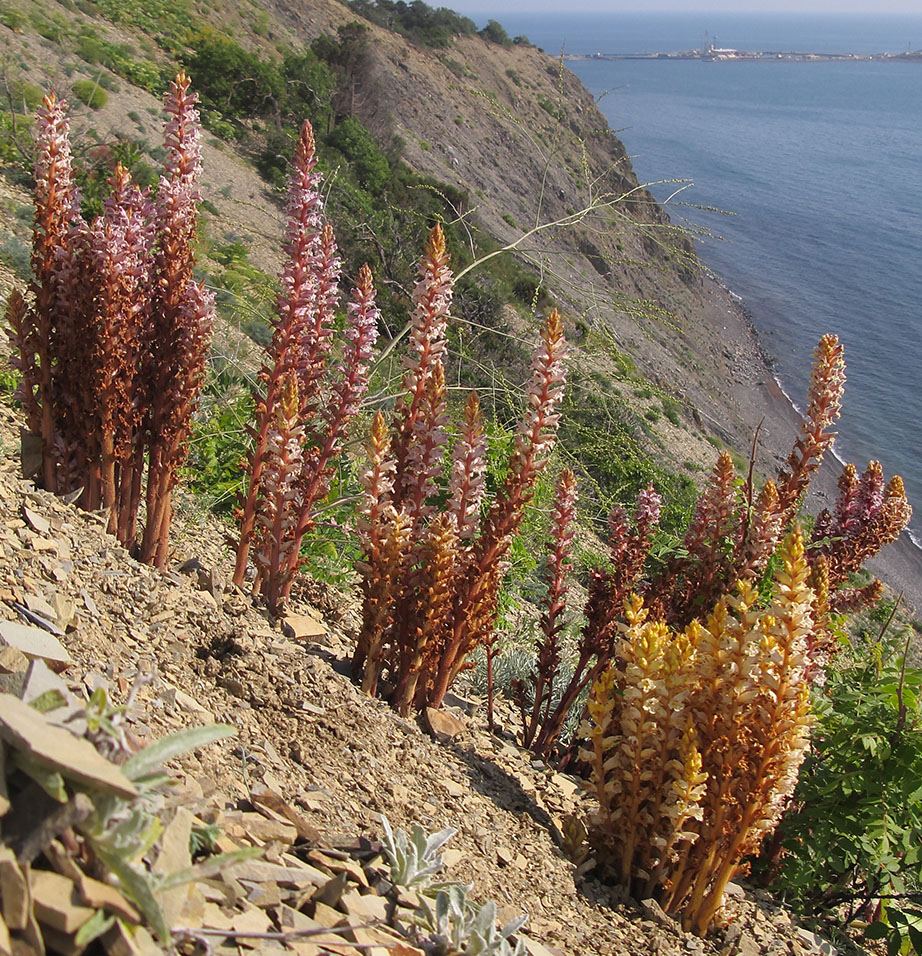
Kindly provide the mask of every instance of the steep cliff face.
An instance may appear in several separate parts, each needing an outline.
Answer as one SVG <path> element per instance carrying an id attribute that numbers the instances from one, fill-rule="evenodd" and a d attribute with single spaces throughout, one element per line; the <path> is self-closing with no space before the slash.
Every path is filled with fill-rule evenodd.
<path id="1" fill-rule="evenodd" d="M 739 407 L 739 386 L 772 384 L 756 344 L 729 295 L 707 277 L 696 258 L 694 246 L 636 179 L 629 157 L 590 94 L 562 62 L 524 44 L 505 47 L 474 36 L 456 36 L 450 48 L 434 49 L 414 45 L 398 34 L 362 20 L 368 31 L 367 60 L 356 80 L 352 105 L 360 119 L 384 144 L 399 138 L 403 159 L 417 171 L 458 188 L 468 199 L 456 212 L 459 220 L 482 228 L 503 243 L 517 242 L 515 254 L 530 261 L 579 327 L 601 329 L 618 351 L 628 354 L 645 378 L 675 397 L 686 410 L 685 427 L 673 430 L 664 422 L 659 430 L 672 458 L 706 461 L 710 453 L 698 430 L 745 449 L 759 419 L 754 410 Z M 295 36 L 307 38 L 357 19 L 347 8 L 326 0 L 315 0 L 308 9 L 282 0 L 272 0 L 273 15 Z M 767 428 L 766 447 L 787 442 L 786 428 Z"/>
<path id="2" fill-rule="evenodd" d="M 446 49 L 421 48 L 390 30 L 365 22 L 364 56 L 353 76 L 348 105 L 386 149 L 398 142 L 400 155 L 415 171 L 456 189 L 454 230 L 460 238 L 489 235 L 502 244 L 515 243 L 515 255 L 528 260 L 565 313 L 571 338 L 580 348 L 585 368 L 612 382 L 612 363 L 628 363 L 632 371 L 621 398 L 643 420 L 648 451 L 671 468 L 710 466 L 714 435 L 744 451 L 761 414 L 739 400 L 771 381 L 754 343 L 729 296 L 701 273 L 691 241 L 674 228 L 665 212 L 637 182 L 625 150 L 587 91 L 562 63 L 525 44 L 506 47 L 475 36 L 457 36 Z M 122 18 L 117 24 L 98 15 L 105 4 L 80 8 L 25 0 L 29 16 L 56 18 L 67 25 L 68 40 L 53 43 L 29 27 L 6 36 L 26 79 L 37 85 L 68 91 L 76 77 L 109 78 L 108 104 L 95 111 L 76 109 L 74 123 L 78 138 L 92 131 L 101 143 L 121 134 L 158 141 L 158 100 L 131 84 L 73 55 L 77 37 L 95 35 L 143 52 L 168 70 L 165 55 L 136 22 Z M 281 219 L 278 197 L 231 144 L 208 136 L 204 154 L 209 231 L 214 237 L 247 236 L 252 261 L 270 275 L 278 268 Z M 275 46 L 296 50 L 358 19 L 337 0 L 272 0 L 257 10 L 234 3 L 199 5 L 193 16 L 219 30 L 232 29 L 239 42 L 265 56 L 276 55 Z M 763 448 L 780 447 L 790 442 L 788 423 L 775 434 L 771 423 L 762 430 Z M 663 418 L 660 397 L 667 395 L 677 412 Z M 641 376 L 660 391 L 644 398 Z M 531 320 L 522 313 L 516 332 Z"/>

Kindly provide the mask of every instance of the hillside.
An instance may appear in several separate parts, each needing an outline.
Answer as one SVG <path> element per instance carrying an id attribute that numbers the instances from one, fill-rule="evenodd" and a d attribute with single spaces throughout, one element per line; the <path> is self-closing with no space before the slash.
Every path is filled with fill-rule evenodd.
<path id="1" fill-rule="evenodd" d="M 651 481 L 665 494 L 664 531 L 652 559 L 664 567 L 718 448 L 728 448 L 728 487 L 744 475 L 754 431 L 759 478 L 776 472 L 797 433 L 797 418 L 777 387 L 742 308 L 696 259 L 694 245 L 636 180 L 625 151 L 584 89 L 563 65 L 527 44 L 462 29 L 433 43 L 408 28 L 386 29 L 333 0 L 259 3 L 233 0 L 28 0 L 14 7 L 0 3 L 7 101 L 0 113 L 0 300 L 29 270 L 28 116 L 45 88 L 68 95 L 85 212 L 100 208 L 113 161 L 125 161 L 140 181 L 154 182 L 162 159 L 160 90 L 177 66 L 187 66 L 202 95 L 204 187 L 197 270 L 217 296 L 219 323 L 165 570 L 140 565 L 107 534 L 99 512 L 82 512 L 18 477 L 20 411 L 10 397 L 15 375 L 0 375 L 0 619 L 50 622 L 72 659 L 61 673 L 75 708 L 101 686 L 126 713 L 117 720 L 130 750 L 186 725 L 221 720 L 239 735 L 170 764 L 177 791 L 158 806 L 187 858 L 189 815 L 228 851 L 256 843 L 273 869 L 223 872 L 195 882 L 179 909 L 188 932 L 183 952 L 211 952 L 203 926 L 223 939 L 214 952 L 281 948 L 282 941 L 245 934 L 350 918 L 353 946 L 330 951 L 384 953 L 381 940 L 355 936 L 358 912 L 373 913 L 396 931 L 414 901 L 390 882 L 379 850 L 384 824 L 459 829 L 444 858 L 449 877 L 474 883 L 473 898 L 498 903 L 500 924 L 525 911 L 530 954 L 632 953 L 773 956 L 832 951 L 759 888 L 733 883 L 715 932 L 704 939 L 686 933 L 655 904 L 626 903 L 623 892 L 596 880 L 575 820 L 591 808 L 578 782 L 517 746 L 520 715 L 509 700 L 499 701 L 499 728 L 488 730 L 479 673 L 464 674 L 442 720 L 408 719 L 358 689 L 348 676 L 360 625 L 351 523 L 370 409 L 362 409 L 330 508 L 333 542 L 309 541 L 316 579 L 298 578 L 287 619 L 279 621 L 231 579 L 230 503 L 240 484 L 249 388 L 268 336 L 281 253 L 285 173 L 302 112 L 312 106 L 326 202 L 350 283 L 367 259 L 380 292 L 382 347 L 368 406 L 392 406 L 416 262 L 432 223 L 443 223 L 457 279 L 445 367 L 452 416 L 471 385 L 480 389 L 497 451 L 488 480 L 500 485 L 536 332 L 553 305 L 561 310 L 571 351 L 558 448 L 550 471 L 577 470 L 582 508 L 575 576 L 583 593 L 611 504 L 630 505 Z M 518 543 L 500 651 L 526 674 L 552 481 L 545 479 Z M 881 572 L 920 607 L 921 557 L 906 547 L 885 559 Z M 1 647 L 0 685 L 32 699 L 33 663 Z M 81 886 L 80 861 L 46 844 L 42 862 Z M 811 508 L 831 502 L 837 477 L 831 468 L 817 480 Z M 402 956 L 445 956 L 434 942 L 389 943 Z M 28 817 L 29 773 L 16 769 L 17 823 Z M 106 939 L 106 952 L 135 952 L 124 940 Z M 47 921 L 74 915 L 63 906 L 38 914 Z M 286 939 L 292 949 L 313 956 L 319 947 Z"/>
<path id="2" fill-rule="evenodd" d="M 164 573 L 135 563 L 93 515 L 77 511 L 16 477 L 16 418 L 0 406 L 0 581 L 0 622 L 19 621 L 14 602 L 54 619 L 66 633 L 60 638 L 71 659 L 61 674 L 73 706 L 102 686 L 115 706 L 130 700 L 125 727 L 133 748 L 181 728 L 218 720 L 237 728 L 237 738 L 202 749 L 171 764 L 174 789 L 159 812 L 165 825 L 187 811 L 198 824 L 217 823 L 224 829 L 221 851 L 256 844 L 271 863 L 286 865 L 287 880 L 269 865 L 263 877 L 256 868 L 191 886 L 179 925 L 256 932 L 285 924 L 282 911 L 298 909 L 329 926 L 355 912 L 333 900 L 322 918 L 298 884 L 298 867 L 307 867 L 303 881 L 318 884 L 317 860 L 373 858 L 382 835 L 382 814 L 397 828 L 421 824 L 429 834 L 450 826 L 460 831 L 446 846 L 444 878 L 474 883 L 473 898 L 497 902 L 500 924 L 526 912 L 529 956 L 582 956 L 586 954 L 794 956 L 828 952 L 828 943 L 792 922 L 790 915 L 763 892 L 735 886 L 726 912 L 731 924 L 706 940 L 685 934 L 653 904 L 640 910 L 571 862 L 562 848 L 567 815 L 585 813 L 590 803 L 575 778 L 559 774 L 516 746 L 512 732 L 487 733 L 482 699 L 468 691 L 448 709 L 449 730 L 432 740 L 418 725 L 397 715 L 387 704 L 362 695 L 346 676 L 358 618 L 353 602 L 320 585 L 307 587 L 294 601 L 285 631 L 228 582 L 231 570 L 221 527 L 210 520 L 182 520 L 174 533 L 174 568 Z M 215 953 L 285 951 L 245 937 L 218 944 Z M 350 945 L 322 949 L 292 940 L 294 952 L 358 954 Z M 20 675 L 6 649 L 0 683 L 5 690 Z M 295 811 L 298 831 L 266 806 Z M 42 689 L 59 686 L 46 668 Z M 403 956 L 423 956 L 424 949 L 405 948 Z M 293 927 L 317 925 L 305 914 Z M 373 894 L 352 879 L 349 889 Z M 515 719 L 510 707 L 504 718 L 511 727 Z"/>

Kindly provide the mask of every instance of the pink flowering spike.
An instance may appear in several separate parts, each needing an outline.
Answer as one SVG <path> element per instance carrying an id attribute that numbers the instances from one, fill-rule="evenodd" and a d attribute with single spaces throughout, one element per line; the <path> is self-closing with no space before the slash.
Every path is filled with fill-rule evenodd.
<path id="1" fill-rule="evenodd" d="M 333 341 L 335 314 L 339 296 L 339 281 L 341 269 L 333 227 L 326 223 L 321 230 L 319 246 L 315 266 L 315 285 L 312 295 L 311 312 L 305 332 L 304 346 L 301 351 L 299 369 L 300 387 L 302 391 L 302 415 L 306 421 L 311 420 L 317 412 L 319 384 L 326 370 L 326 364 Z"/>
<path id="2" fill-rule="evenodd" d="M 34 203 L 35 207 L 32 260 L 34 305 L 27 320 L 30 355 L 23 370 L 35 375 L 35 380 L 24 383 L 26 390 L 37 396 L 40 413 L 40 431 L 43 443 L 43 476 L 46 490 L 56 491 L 57 480 L 54 450 L 57 444 L 52 377 L 56 359 L 54 338 L 56 323 L 56 281 L 59 257 L 66 246 L 71 222 L 80 203 L 73 179 L 68 125 L 63 101 L 58 101 L 53 92 L 45 97 L 35 125 L 36 154 Z"/>
<path id="3" fill-rule="evenodd" d="M 485 489 L 486 460 L 485 456 L 486 448 L 478 397 L 475 392 L 470 392 L 466 404 L 462 429 L 455 446 L 449 489 L 450 493 L 449 512 L 454 517 L 460 541 L 470 541 L 477 533 L 480 521 L 480 508 Z"/>
<path id="4" fill-rule="evenodd" d="M 444 367 L 439 363 L 428 378 L 419 415 L 414 422 L 412 441 L 405 461 L 408 472 L 403 483 L 404 506 L 415 527 L 435 510 L 428 500 L 437 488 L 437 478 L 441 470 L 444 452 L 448 439 L 447 433 L 448 419 Z"/>
<path id="5" fill-rule="evenodd" d="M 543 637 L 537 642 L 537 672 L 535 680 L 533 709 L 523 732 L 523 746 L 530 747 L 541 722 L 548 718 L 561 658 L 560 649 L 560 633 L 565 625 L 566 599 L 569 588 L 567 577 L 572 568 L 571 551 L 575 527 L 576 504 L 577 496 L 575 475 L 567 468 L 562 473 L 557 483 L 551 519 L 551 538 L 549 543 L 547 564 L 544 575 L 547 589 L 540 625 Z"/>
<path id="6" fill-rule="evenodd" d="M 779 499 L 779 512 L 782 517 L 782 525 L 786 526 L 794 516 L 812 477 L 818 468 L 826 451 L 833 445 L 836 435 L 832 428 L 839 416 L 845 383 L 845 367 L 843 347 L 835 335 L 823 335 L 815 351 L 806 411 L 802 419 L 801 433 L 779 477 L 778 485 Z"/>
<path id="7" fill-rule="evenodd" d="M 859 479 L 855 465 L 850 463 L 845 465 L 843 472 L 838 481 L 839 494 L 835 508 L 835 516 L 834 533 L 838 536 L 850 536 L 856 531 L 858 504 Z"/>
<path id="8" fill-rule="evenodd" d="M 638 494 L 634 518 L 637 541 L 646 543 L 655 529 L 659 526 L 662 510 L 663 501 L 662 496 L 655 490 L 654 485 L 650 484 Z"/>
<path id="9" fill-rule="evenodd" d="M 357 412 L 367 388 L 371 357 L 378 332 L 379 311 L 375 305 L 375 292 L 371 271 L 365 264 L 360 270 L 354 297 L 347 307 L 349 320 L 345 333 L 346 342 L 339 371 L 339 378 L 332 386 L 332 395 L 320 414 L 325 426 L 311 450 L 303 456 L 301 484 L 302 492 L 301 510 L 294 534 L 296 546 L 292 556 L 285 596 L 297 569 L 297 554 L 302 539 L 313 524 L 316 506 L 329 492 L 330 463 L 341 451 L 348 427 Z"/>
<path id="10" fill-rule="evenodd" d="M 296 555 L 297 547 L 294 532 L 301 504 L 300 484 L 303 429 L 299 420 L 299 402 L 297 379 L 294 373 L 289 373 L 283 385 L 283 392 L 268 432 L 266 464 L 263 476 L 263 489 L 258 516 L 258 547 L 255 556 L 264 598 L 271 611 L 278 612 L 287 583 L 292 554 Z"/>
<path id="11" fill-rule="evenodd" d="M 190 92 L 191 81 L 184 72 L 179 72 L 171 84 L 170 91 L 165 100 L 164 107 L 168 120 L 164 136 L 164 146 L 168 154 L 164 164 L 164 176 L 168 181 L 190 188 L 193 192 L 193 198 L 197 198 L 195 192 L 201 173 L 201 156 L 199 115 L 195 105 L 198 99 L 197 94 Z"/>
<path id="12" fill-rule="evenodd" d="M 415 442 L 423 438 L 430 447 L 435 434 L 425 435 L 437 426 L 433 420 L 441 417 L 439 410 L 433 403 L 434 391 L 429 382 L 441 365 L 446 348 L 445 332 L 452 295 L 452 279 L 444 235 L 440 226 L 436 225 L 431 232 L 419 268 L 419 277 L 414 293 L 414 309 L 411 319 L 408 356 L 405 360 L 403 387 L 405 394 L 400 400 L 395 413 L 396 431 L 393 445 L 397 464 L 397 501 L 415 499 L 417 513 L 420 503 L 432 492 L 432 473 L 420 473 L 410 460 Z"/>
<path id="13" fill-rule="evenodd" d="M 155 260 L 157 278 L 151 312 L 153 318 L 147 402 L 150 409 L 147 496 L 147 521 L 139 552 L 140 560 L 161 564 L 165 561 L 171 509 L 170 498 L 179 467 L 186 454 L 192 416 L 203 380 L 214 314 L 214 298 L 193 280 L 201 163 L 199 140 L 199 117 L 187 75 L 179 73 L 164 100 L 168 120 L 165 135 L 167 158 L 156 201 L 157 249 Z"/>
<path id="14" fill-rule="evenodd" d="M 532 379 L 526 395 L 526 411 L 516 435 L 516 450 L 512 470 L 521 476 L 521 480 L 533 480 L 549 455 L 555 440 L 559 418 L 558 407 L 563 397 L 566 377 L 564 362 L 566 347 L 561 319 L 556 309 L 549 314 L 542 336 L 541 345 L 532 358 Z"/>
<path id="15" fill-rule="evenodd" d="M 879 461 L 874 460 L 869 463 L 859 482 L 855 510 L 859 522 L 866 523 L 874 519 L 879 513 L 884 500 L 885 484 L 882 466 Z"/>
<path id="16" fill-rule="evenodd" d="M 256 395 L 256 428 L 248 465 L 248 483 L 240 518 L 240 532 L 233 580 L 239 587 L 244 584 L 251 542 L 254 530 L 265 460 L 268 435 L 288 372 L 299 374 L 299 402 L 303 402 L 308 390 L 303 387 L 305 366 L 304 354 L 312 335 L 311 322 L 315 312 L 318 284 L 317 274 L 321 232 L 323 225 L 323 204 L 320 192 L 321 176 L 316 170 L 317 163 L 314 137 L 310 122 L 304 121 L 295 154 L 288 194 L 285 250 L 286 260 L 279 279 L 280 291 L 276 301 L 277 315 L 272 340 L 259 376 L 263 392 Z"/>
<path id="17" fill-rule="evenodd" d="M 353 297 L 347 307 L 348 322 L 345 332 L 346 343 L 339 371 L 339 379 L 333 387 L 338 400 L 330 403 L 324 411 L 327 429 L 342 435 L 345 423 L 356 414 L 367 388 L 371 360 L 378 335 L 380 312 L 375 303 L 376 294 L 370 269 L 366 263 L 361 267 Z"/>
<path id="18" fill-rule="evenodd" d="M 155 238 L 150 203 L 131 182 L 127 171 L 119 164 L 112 178 L 112 191 L 104 206 L 104 211 L 89 228 L 90 261 L 96 291 L 95 320 L 90 338 L 92 351 L 84 373 L 94 394 L 99 422 L 99 501 L 109 512 L 109 531 L 116 533 L 120 524 L 117 508 L 117 467 L 130 468 L 138 450 L 141 411 L 136 395 L 136 381 L 141 373 L 141 343 L 149 325 L 151 293 L 151 253 Z"/>
<path id="19" fill-rule="evenodd" d="M 438 664 L 438 671 L 429 691 L 429 706 L 439 706 L 450 685 L 460 671 L 468 654 L 486 638 L 494 624 L 500 583 L 506 568 L 506 555 L 523 518 L 525 507 L 533 496 L 534 485 L 550 454 L 555 439 L 558 420 L 557 407 L 562 399 L 565 379 L 564 357 L 566 349 L 562 322 L 556 309 L 547 316 L 539 345 L 532 358 L 532 379 L 526 395 L 526 410 L 516 436 L 516 443 L 506 480 L 488 512 L 480 535 L 474 545 L 457 602 L 458 607 L 451 637 Z"/>

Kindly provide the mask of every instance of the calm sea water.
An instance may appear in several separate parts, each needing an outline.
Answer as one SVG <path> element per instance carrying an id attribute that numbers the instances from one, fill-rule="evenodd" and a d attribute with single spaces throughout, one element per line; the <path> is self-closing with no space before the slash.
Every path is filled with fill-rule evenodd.
<path id="1" fill-rule="evenodd" d="M 841 62 L 570 61 L 568 65 L 598 98 L 605 114 L 625 144 L 641 182 L 686 178 L 694 185 L 669 207 L 674 220 L 684 218 L 720 237 L 700 239 L 701 255 L 728 286 L 743 297 L 786 391 L 801 405 L 807 389 L 812 349 L 823 332 L 838 332 L 846 347 L 848 386 L 837 451 L 861 466 L 872 456 L 882 460 L 886 474 L 902 473 L 917 512 L 914 528 L 922 531 L 922 63 Z M 715 44 L 736 49 L 898 53 L 922 48 L 922 17 L 817 19 L 698 15 L 583 19 L 503 17 L 510 35 L 524 34 L 548 52 L 603 53 L 674 52 L 701 47 L 706 32 Z M 676 186 L 663 184 L 652 189 L 663 200 Z M 696 207 L 717 207 L 728 215 L 707 212 Z"/>

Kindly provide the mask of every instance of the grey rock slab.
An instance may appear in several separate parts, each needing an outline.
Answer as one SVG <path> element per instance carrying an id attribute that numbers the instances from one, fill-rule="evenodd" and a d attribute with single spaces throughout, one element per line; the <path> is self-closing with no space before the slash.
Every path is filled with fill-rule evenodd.
<path id="1" fill-rule="evenodd" d="M 8 694 L 1 694 L 0 699 L 0 735 L 11 747 L 25 750 L 34 759 L 52 767 L 65 777 L 89 788 L 109 791 L 128 799 L 135 797 L 138 791 L 117 766 L 104 759 L 87 740 L 76 737 L 69 731 L 55 725 L 18 698 Z"/>
<path id="2" fill-rule="evenodd" d="M 0 644 L 18 649 L 28 657 L 43 659 L 56 672 L 64 671 L 73 661 L 64 646 L 51 634 L 39 628 L 8 621 L 0 621 Z"/>

